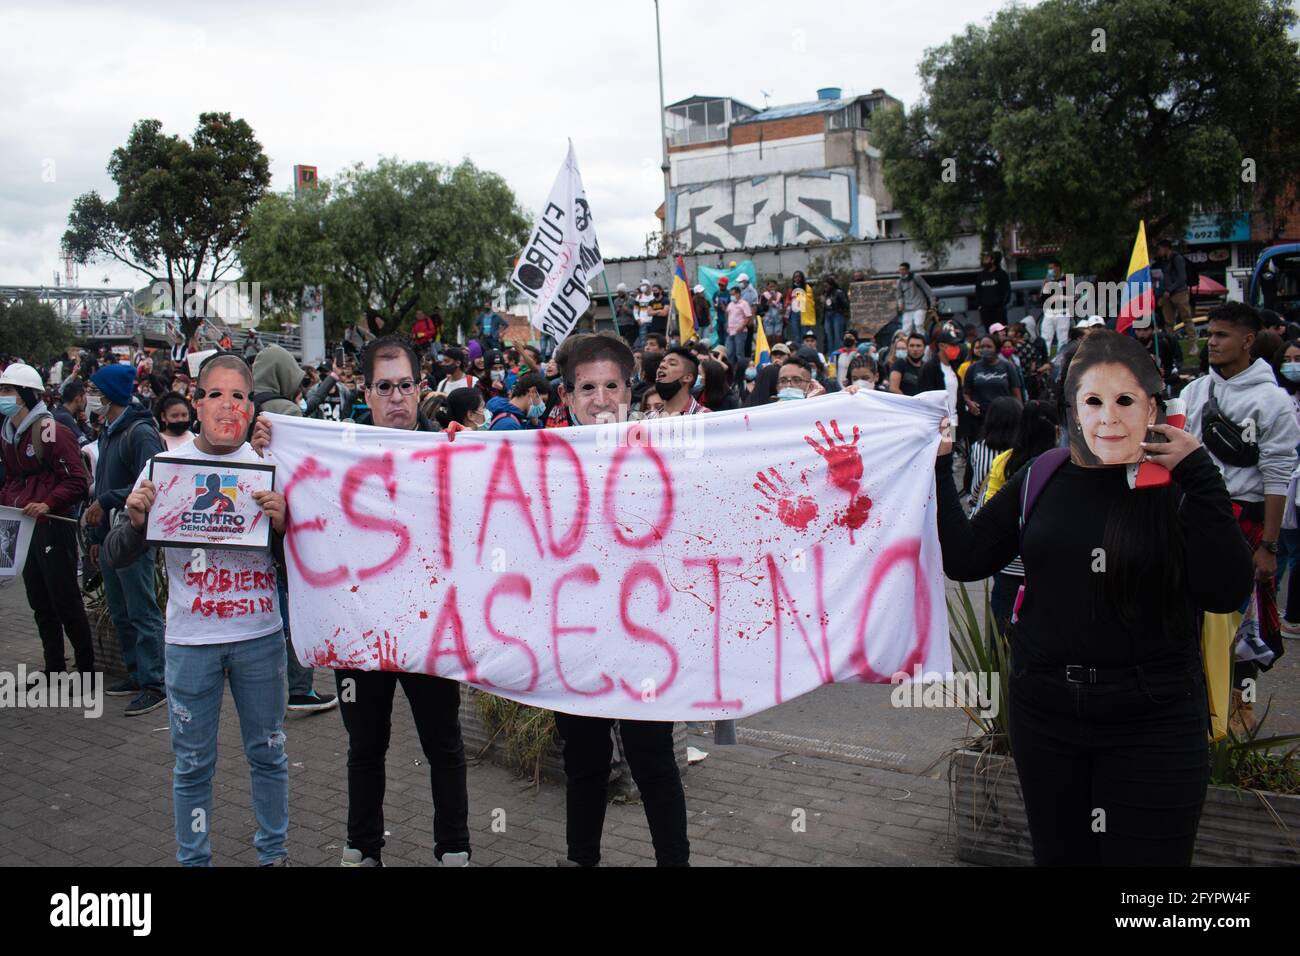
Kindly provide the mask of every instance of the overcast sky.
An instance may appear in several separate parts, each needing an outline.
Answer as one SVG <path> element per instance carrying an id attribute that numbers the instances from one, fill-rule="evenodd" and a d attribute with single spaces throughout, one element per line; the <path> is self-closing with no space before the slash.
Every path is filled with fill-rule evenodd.
<path id="1" fill-rule="evenodd" d="M 73 3 L 0 0 L 0 90 L 0 284 L 49 284 L 60 265 L 59 243 L 73 198 L 94 188 L 110 199 L 116 192 L 105 171 L 109 156 L 140 118 L 158 118 L 167 132 L 191 136 L 200 111 L 227 111 L 250 122 L 270 159 L 275 191 L 290 189 L 294 163 L 317 165 L 323 178 L 356 161 L 372 164 L 381 156 L 454 163 L 465 157 L 505 177 L 529 213 L 540 209 L 572 136 L 606 256 L 639 255 L 662 197 L 654 13 L 652 0 L 444 3 L 357 2 L 114 2 Z M 920 93 L 917 65 L 924 51 L 1002 6 L 993 0 L 887 0 L 716 5 L 727 12 L 706 12 L 686 0 L 661 0 L 666 103 L 694 94 L 733 96 L 757 107 L 805 101 L 821 86 L 841 86 L 847 94 L 882 88 L 911 105 Z M 118 265 L 82 266 L 79 285 L 143 285 L 144 278 Z"/>

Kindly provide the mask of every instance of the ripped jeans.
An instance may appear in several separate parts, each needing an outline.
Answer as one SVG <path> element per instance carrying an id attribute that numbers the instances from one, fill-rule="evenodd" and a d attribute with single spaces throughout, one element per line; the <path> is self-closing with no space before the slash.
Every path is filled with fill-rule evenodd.
<path id="1" fill-rule="evenodd" d="M 165 670 L 172 749 L 175 756 L 173 795 L 178 862 L 186 867 L 211 865 L 209 833 L 212 825 L 212 779 L 216 765 L 218 729 L 227 673 L 239 721 L 244 750 L 251 772 L 252 801 L 257 830 L 254 839 L 259 864 L 268 865 L 287 855 L 288 805 L 288 765 L 283 728 L 287 699 L 285 636 L 282 630 L 251 640 L 203 645 L 168 644 Z"/>

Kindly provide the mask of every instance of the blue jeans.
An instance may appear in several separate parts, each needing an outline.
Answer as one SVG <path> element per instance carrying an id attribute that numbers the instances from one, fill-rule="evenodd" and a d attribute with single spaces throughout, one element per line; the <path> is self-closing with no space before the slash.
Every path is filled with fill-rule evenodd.
<path id="1" fill-rule="evenodd" d="M 122 657 L 131 679 L 142 689 L 151 689 L 161 692 L 164 684 L 164 618 L 158 606 L 155 585 L 155 548 L 148 548 L 137 560 L 124 568 L 114 570 L 104 560 L 100 563 L 106 601 L 122 651 Z"/>
<path id="2" fill-rule="evenodd" d="M 280 608 L 286 645 L 286 660 L 288 684 L 288 693 L 291 697 L 309 695 L 313 689 L 313 669 L 302 665 L 298 659 L 292 643 L 289 616 L 287 586 L 284 575 L 277 575 Z"/>
<path id="3" fill-rule="evenodd" d="M 726 341 L 727 354 L 732 369 L 736 368 L 741 360 L 746 356 L 747 333 L 743 329 L 739 334 L 728 334 Z"/>
<path id="4" fill-rule="evenodd" d="M 280 631 L 251 640 L 206 645 L 170 645 L 165 668 L 172 747 L 175 758 L 173 789 L 177 858 L 183 866 L 208 866 L 211 862 L 209 831 L 212 821 L 212 778 L 216 765 L 218 728 L 227 672 L 239 722 L 245 752 L 251 771 L 251 793 L 257 828 L 254 840 L 259 863 L 265 865 L 287 856 L 286 839 L 288 827 L 288 767 L 283 726 L 287 701 L 284 633 Z"/>
<path id="5" fill-rule="evenodd" d="M 837 312 L 826 315 L 825 324 L 825 343 L 823 351 L 828 352 L 841 345 L 846 328 L 846 317 L 842 314 Z"/>

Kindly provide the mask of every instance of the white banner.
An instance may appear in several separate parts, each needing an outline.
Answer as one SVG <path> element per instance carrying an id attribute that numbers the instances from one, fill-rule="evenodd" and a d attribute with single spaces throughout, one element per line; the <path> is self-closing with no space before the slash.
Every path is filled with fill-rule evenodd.
<path id="1" fill-rule="evenodd" d="M 415 671 L 449 677 L 522 702 L 571 713 L 635 719 L 710 720 L 750 715 L 832 682 L 888 682 L 895 672 L 951 671 L 944 584 L 936 527 L 933 466 L 946 399 L 940 392 L 914 398 L 872 392 L 828 396 L 752 409 L 602 426 L 447 436 L 274 416 L 271 452 L 290 511 L 286 547 L 293 642 L 301 661 L 316 666 Z"/>
<path id="2" fill-rule="evenodd" d="M 521 252 L 511 279 L 512 285 L 532 302 L 532 324 L 562 343 L 592 302 L 586 285 L 605 271 L 590 209 L 587 202 L 571 140 L 567 156 L 554 182 L 547 204 L 529 241 Z"/>

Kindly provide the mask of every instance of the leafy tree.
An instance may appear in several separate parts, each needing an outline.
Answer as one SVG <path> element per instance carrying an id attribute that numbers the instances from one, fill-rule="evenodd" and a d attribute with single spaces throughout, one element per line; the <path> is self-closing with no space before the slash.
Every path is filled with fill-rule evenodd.
<path id="1" fill-rule="evenodd" d="M 0 356 L 19 356 L 29 364 L 40 365 L 56 357 L 74 342 L 74 328 L 59 318 L 54 308 L 30 296 L 11 301 L 0 300 Z"/>
<path id="2" fill-rule="evenodd" d="M 118 188 L 117 198 L 106 200 L 93 190 L 75 199 L 62 247 L 80 263 L 114 259 L 188 297 L 191 283 L 215 283 L 237 265 L 236 250 L 246 231 L 248 216 L 270 185 L 269 163 L 249 124 L 226 113 L 202 113 L 191 141 L 164 134 L 159 120 L 145 119 L 135 124 L 125 145 L 114 150 L 107 169 Z M 198 327 L 206 300 L 175 302 L 187 337 Z"/>
<path id="3" fill-rule="evenodd" d="M 419 310 L 446 306 L 450 319 L 468 322 L 475 306 L 508 278 L 513 259 L 528 238 L 529 223 L 504 179 L 465 160 L 456 166 L 382 159 L 373 169 L 357 164 L 299 199 L 278 195 L 267 197 L 255 210 L 239 253 L 247 281 L 256 281 L 281 304 L 292 302 L 305 284 L 323 286 L 328 337 L 335 338 L 359 316 L 383 317 L 386 329 L 400 329 Z"/>
<path id="4" fill-rule="evenodd" d="M 1057 243 L 1071 271 L 1112 273 L 1125 265 L 1138 218 L 1147 220 L 1149 236 L 1180 234 L 1194 212 L 1257 208 L 1271 213 L 1300 171 L 1300 156 L 1290 147 L 1300 132 L 1300 57 L 1287 32 L 1297 18 L 1282 0 L 1047 0 L 1032 8 L 1011 6 L 925 54 L 920 66 L 924 96 L 911 111 L 883 110 L 875 119 L 873 135 L 884 153 L 884 178 L 914 237 L 937 260 L 946 241 L 971 228 L 990 243 L 1016 223 L 1030 243 Z M 1274 218 L 1275 235 L 1286 225 Z"/>

